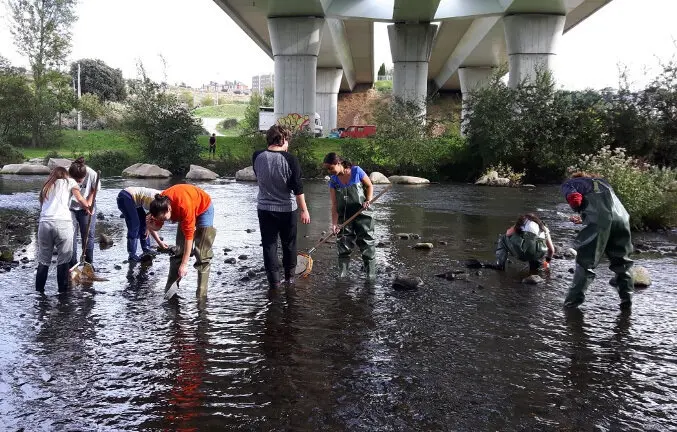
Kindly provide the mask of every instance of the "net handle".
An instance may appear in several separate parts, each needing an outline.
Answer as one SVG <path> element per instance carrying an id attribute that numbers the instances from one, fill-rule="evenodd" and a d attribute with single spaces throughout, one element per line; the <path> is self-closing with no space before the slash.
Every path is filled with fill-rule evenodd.
<path id="1" fill-rule="evenodd" d="M 342 230 L 343 228 L 351 222 L 366 209 L 363 207 L 354 214 L 342 224 L 338 227 L 338 231 Z M 312 248 L 308 252 L 309 255 L 314 252 L 318 247 L 324 243 L 333 236 L 336 234 L 333 231 L 327 235 L 323 238 Z M 392 188 L 392 184 L 390 184 L 385 188 L 369 201 L 369 205 L 373 203 L 384 194 Z"/>

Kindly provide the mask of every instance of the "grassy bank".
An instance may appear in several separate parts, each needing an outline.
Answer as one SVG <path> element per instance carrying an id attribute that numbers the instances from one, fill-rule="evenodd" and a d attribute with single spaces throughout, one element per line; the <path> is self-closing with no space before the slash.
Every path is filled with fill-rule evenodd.
<path id="1" fill-rule="evenodd" d="M 241 121 L 244 117 L 245 110 L 248 105 L 245 103 L 227 103 L 229 104 L 224 104 L 213 106 L 200 107 L 193 110 L 193 114 L 198 117 L 221 118 L 234 118 Z"/>
<path id="2" fill-rule="evenodd" d="M 109 130 L 91 131 L 86 131 L 64 130 L 62 133 L 62 138 L 58 145 L 42 148 L 18 148 L 27 159 L 44 157 L 49 154 L 58 153 L 61 157 L 72 158 L 75 156 L 105 151 L 123 151 L 132 156 L 138 157 L 140 155 L 138 144 L 130 140 L 121 132 Z"/>

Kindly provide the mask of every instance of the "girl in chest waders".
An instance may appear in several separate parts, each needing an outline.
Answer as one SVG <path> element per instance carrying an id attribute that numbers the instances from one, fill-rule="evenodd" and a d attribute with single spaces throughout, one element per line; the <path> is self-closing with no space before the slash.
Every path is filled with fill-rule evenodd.
<path id="1" fill-rule="evenodd" d="M 363 268 L 369 280 L 374 280 L 376 275 L 375 258 L 374 221 L 369 210 L 369 202 L 373 197 L 373 186 L 368 176 L 359 166 L 354 166 L 335 153 L 328 153 L 324 160 L 324 167 L 332 175 L 329 182 L 332 213 L 332 230 L 337 236 L 337 242 L 339 277 L 344 277 L 348 275 L 351 251 L 357 245 L 362 253 Z M 340 230 L 338 227 L 362 208 L 366 209 L 350 223 Z"/>
<path id="2" fill-rule="evenodd" d="M 509 254 L 513 256 L 518 260 L 528 262 L 530 274 L 537 274 L 540 267 L 547 268 L 554 252 L 554 247 L 550 235 L 549 230 L 537 216 L 533 214 L 520 215 L 514 226 L 510 227 L 506 232 L 499 237 L 496 249 L 496 268 L 503 271 Z"/>
<path id="3" fill-rule="evenodd" d="M 632 302 L 633 282 L 630 270 L 634 263 L 628 258 L 633 249 L 631 241 L 630 219 L 628 213 L 607 182 L 600 178 L 583 173 L 576 173 L 560 187 L 563 194 L 572 209 L 580 213 L 580 217 L 574 216 L 570 219 L 575 223 L 581 223 L 585 225 L 576 237 L 575 246 L 577 251 L 576 264 L 573 280 L 565 301 L 565 307 L 576 307 L 584 302 L 587 289 L 595 277 L 594 270 L 605 253 L 610 262 L 609 268 L 616 274 L 614 281 L 621 301 L 620 307 L 624 309 L 630 308 Z"/>

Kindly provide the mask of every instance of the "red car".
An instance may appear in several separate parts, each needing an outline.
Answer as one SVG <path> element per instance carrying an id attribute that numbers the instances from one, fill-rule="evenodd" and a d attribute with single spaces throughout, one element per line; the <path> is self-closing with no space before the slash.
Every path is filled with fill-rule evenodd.
<path id="1" fill-rule="evenodd" d="M 344 130 L 341 134 L 339 138 L 363 138 L 371 136 L 376 134 L 376 125 L 352 125 Z"/>

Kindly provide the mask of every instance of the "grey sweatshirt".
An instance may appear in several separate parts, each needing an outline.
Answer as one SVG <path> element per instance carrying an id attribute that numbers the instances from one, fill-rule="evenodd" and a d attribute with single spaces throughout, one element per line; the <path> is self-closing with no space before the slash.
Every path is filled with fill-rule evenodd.
<path id="1" fill-rule="evenodd" d="M 291 212 L 297 210 L 297 205 L 295 196 L 303 194 L 303 188 L 300 165 L 296 157 L 285 151 L 279 151 L 261 150 L 254 153 L 252 158 L 254 171 L 256 175 L 259 188 L 257 209 L 261 210 L 279 212 Z"/>

